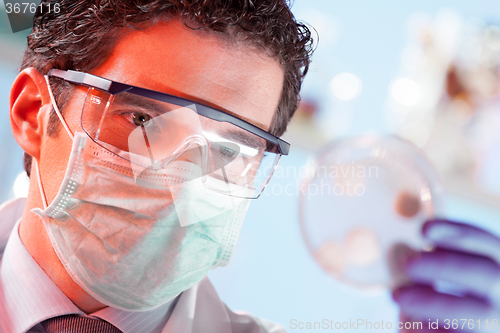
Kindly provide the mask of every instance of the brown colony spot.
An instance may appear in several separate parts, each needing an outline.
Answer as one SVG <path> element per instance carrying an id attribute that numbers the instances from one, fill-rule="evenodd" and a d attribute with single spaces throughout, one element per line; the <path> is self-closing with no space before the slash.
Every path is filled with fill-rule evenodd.
<path id="1" fill-rule="evenodd" d="M 421 203 L 419 197 L 411 193 L 407 192 L 401 192 L 396 199 L 395 206 L 396 210 L 398 214 L 404 217 L 411 218 L 418 214 L 421 208 Z"/>

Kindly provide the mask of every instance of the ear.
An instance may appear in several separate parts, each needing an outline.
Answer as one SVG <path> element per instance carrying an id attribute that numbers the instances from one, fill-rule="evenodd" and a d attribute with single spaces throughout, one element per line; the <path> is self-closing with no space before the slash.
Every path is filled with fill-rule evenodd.
<path id="1" fill-rule="evenodd" d="M 44 77 L 39 71 L 34 68 L 26 68 L 18 75 L 11 88 L 10 99 L 10 120 L 13 134 L 16 140 L 26 153 L 39 160 L 42 140 L 44 134 L 47 117 L 51 109 L 51 101 L 46 81 Z"/>

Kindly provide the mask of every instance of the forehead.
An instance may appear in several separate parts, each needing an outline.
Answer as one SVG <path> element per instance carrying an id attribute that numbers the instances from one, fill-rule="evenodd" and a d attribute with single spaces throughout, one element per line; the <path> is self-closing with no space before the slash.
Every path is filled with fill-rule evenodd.
<path id="1" fill-rule="evenodd" d="M 177 20 L 167 21 L 143 30 L 129 32 L 119 40 L 108 59 L 90 73 L 114 80 L 172 94 L 216 107 L 238 116 L 264 129 L 269 129 L 272 119 L 277 108 L 283 84 L 283 70 L 276 60 L 268 57 L 263 51 L 241 43 L 231 43 L 220 39 L 213 33 L 192 30 Z"/>

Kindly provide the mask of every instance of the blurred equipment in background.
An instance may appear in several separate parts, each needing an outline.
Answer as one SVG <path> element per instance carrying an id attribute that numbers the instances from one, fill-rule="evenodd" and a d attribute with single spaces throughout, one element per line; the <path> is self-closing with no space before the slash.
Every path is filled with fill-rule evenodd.
<path id="1" fill-rule="evenodd" d="M 492 157 L 497 155 L 500 142 L 500 26 L 477 20 L 463 21 L 457 13 L 449 9 L 440 11 L 434 19 L 422 13 L 414 14 L 409 21 L 409 41 L 403 52 L 401 60 L 400 76 L 394 79 L 389 90 L 387 119 L 396 133 L 408 139 L 423 149 L 438 170 L 448 188 L 452 191 L 466 193 L 479 197 L 500 196 L 500 173 L 491 171 L 500 169 L 500 159 Z M 494 202 L 494 198 L 487 199 Z"/>
<path id="2" fill-rule="evenodd" d="M 318 105 L 317 101 L 310 99 L 304 99 L 300 101 L 299 106 L 287 128 L 287 133 L 284 138 L 291 140 L 291 144 L 307 150 L 315 150 L 329 142 L 328 138 L 320 129 L 315 122 L 315 118 L 317 115 L 318 109 Z"/>

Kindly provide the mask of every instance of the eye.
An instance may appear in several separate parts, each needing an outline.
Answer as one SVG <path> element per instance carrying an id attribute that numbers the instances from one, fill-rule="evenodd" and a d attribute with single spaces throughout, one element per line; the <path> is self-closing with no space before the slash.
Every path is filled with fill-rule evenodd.
<path id="1" fill-rule="evenodd" d="M 228 157 L 230 157 L 232 158 L 237 156 L 238 155 L 238 151 L 236 151 L 226 146 L 222 145 L 220 145 L 219 148 L 219 152 Z"/>
<path id="2" fill-rule="evenodd" d="M 153 124 L 151 116 L 145 113 L 137 112 L 133 112 L 131 115 L 133 123 L 138 126 L 141 126 L 146 127 Z"/>
<path id="3" fill-rule="evenodd" d="M 217 154 L 221 154 L 219 156 L 232 159 L 238 157 L 240 150 L 238 145 L 234 143 L 228 142 L 212 142 L 212 146 L 216 149 Z"/>

